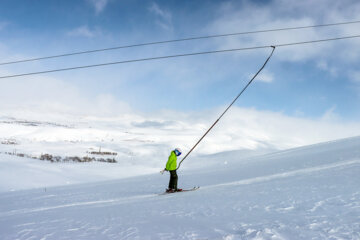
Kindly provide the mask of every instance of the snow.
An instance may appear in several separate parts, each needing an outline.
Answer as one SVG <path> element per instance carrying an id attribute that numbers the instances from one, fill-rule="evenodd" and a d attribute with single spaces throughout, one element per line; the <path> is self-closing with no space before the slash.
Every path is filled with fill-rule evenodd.
<path id="1" fill-rule="evenodd" d="M 121 179 L 73 185 L 33 189 L 0 193 L 0 239 L 163 239 L 315 239 L 360 239 L 360 137 L 346 139 L 265 154 L 260 156 L 241 157 L 241 151 L 232 153 L 231 157 L 227 153 L 208 156 L 212 164 L 206 165 L 207 157 L 195 158 L 190 158 L 178 172 L 180 187 L 190 188 L 196 185 L 202 186 L 199 190 L 189 192 L 161 195 L 168 182 L 168 175 L 156 173 Z"/>
<path id="2" fill-rule="evenodd" d="M 151 173 L 158 172 L 158 168 L 150 167 L 142 168 L 139 166 L 127 164 L 129 163 L 117 164 L 96 162 L 86 163 L 52 163 L 50 162 L 4 155 L 0 157 L 0 192 L 14 191 L 26 189 L 39 188 L 45 188 L 53 186 L 69 185 L 74 184 L 103 181 L 114 179 L 120 179 L 130 177 L 136 175 L 138 176 Z"/>

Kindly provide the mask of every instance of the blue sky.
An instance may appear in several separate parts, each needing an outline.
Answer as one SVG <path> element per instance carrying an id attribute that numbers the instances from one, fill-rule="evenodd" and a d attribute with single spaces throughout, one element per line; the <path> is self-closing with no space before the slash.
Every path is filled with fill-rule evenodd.
<path id="1" fill-rule="evenodd" d="M 360 3 L 356 1 L 325 0 L 317 1 L 276 0 L 272 1 L 145 1 L 103 0 L 49 1 L 3 0 L 0 4 L 0 55 L 2 62 L 69 52 L 170 39 L 213 34 L 359 20 L 357 16 L 360 9 Z M 251 51 L 217 54 L 120 65 L 27 77 L 0 80 L 3 87 L 0 91 L 1 109 L 12 108 L 29 108 L 46 102 L 53 109 L 60 105 L 78 105 L 81 109 L 86 105 L 90 115 L 93 104 L 106 105 L 115 112 L 121 112 L 119 108 L 148 112 L 166 109 L 184 112 L 204 111 L 224 106 L 232 100 L 263 63 L 272 49 Z M 360 39 L 277 49 L 263 73 L 237 102 L 236 106 L 281 113 L 291 116 L 306 118 L 329 118 L 340 121 L 360 121 L 360 52 Z M 197 51 L 274 44 L 360 34 L 359 23 L 346 26 L 224 38 L 127 49 L 101 53 L 4 66 L 0 66 L 0 75 L 39 71 L 49 69 Z"/>

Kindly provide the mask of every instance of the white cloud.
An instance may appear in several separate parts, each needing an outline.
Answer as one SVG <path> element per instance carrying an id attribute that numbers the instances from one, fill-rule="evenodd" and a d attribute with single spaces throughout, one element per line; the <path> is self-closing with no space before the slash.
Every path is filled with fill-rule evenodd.
<path id="1" fill-rule="evenodd" d="M 332 107 L 326 110 L 322 117 L 323 120 L 328 121 L 335 121 L 339 119 L 340 119 L 340 117 L 337 113 L 336 115 L 335 109 L 336 111 L 336 106 L 332 106 Z"/>
<path id="2" fill-rule="evenodd" d="M 69 115 L 76 116 L 92 115 L 93 116 L 113 116 L 122 113 L 131 111 L 129 106 L 125 103 L 115 99 L 113 96 L 106 94 L 101 94 L 88 96 L 80 89 L 69 83 L 47 76 L 35 76 L 31 77 L 14 79 L 3 79 L 0 91 L 0 112 L 5 115 L 6 113 L 20 115 L 27 114 L 23 117 L 31 117 L 35 113 L 43 113 L 49 116 Z"/>
<path id="3" fill-rule="evenodd" d="M 350 21 L 358 18 L 355 10 L 360 10 L 360 2 L 350 1 L 346 4 L 339 0 L 327 1 L 318 1 L 277 0 L 264 4 L 254 4 L 244 1 L 240 7 L 234 2 L 228 2 L 221 5 L 218 11 L 218 17 L 214 21 L 209 24 L 208 29 L 209 34 L 216 34 L 258 30 L 313 25 L 324 23 L 330 23 Z M 296 30 L 236 36 L 215 40 L 219 48 L 231 48 L 297 42 L 345 36 L 358 34 L 358 24 L 353 24 L 334 27 Z M 332 42 L 283 47 L 277 49 L 276 54 L 278 59 L 284 61 L 303 61 L 320 58 L 336 58 L 346 62 L 357 60 L 360 58 L 360 52 L 353 50 L 359 48 L 360 44 L 358 40 L 342 40 Z M 327 11 L 321 11 L 324 7 Z M 341 4 L 341 8 L 337 7 Z"/>
<path id="4" fill-rule="evenodd" d="M 273 82 L 274 78 L 272 73 L 267 70 L 263 70 L 257 77 L 255 80 L 257 81 L 266 82 L 264 83 L 269 83 Z M 253 77 L 252 75 L 251 77 Z"/>
<path id="5" fill-rule="evenodd" d="M 337 74 L 338 70 L 336 67 L 330 66 L 329 65 L 325 60 L 321 60 L 317 63 L 317 67 L 322 70 L 330 73 L 331 75 L 331 76 L 335 77 L 339 74 Z"/>
<path id="6" fill-rule="evenodd" d="M 149 8 L 149 11 L 155 15 L 156 15 L 158 19 L 155 22 L 161 27 L 166 30 L 171 30 L 173 29 L 172 22 L 172 14 L 168 11 L 164 9 L 160 8 L 160 6 L 154 2 L 153 2 Z"/>
<path id="7" fill-rule="evenodd" d="M 92 130 L 86 130 L 87 135 L 80 134 L 74 135 L 59 132 L 55 134 L 52 130 L 41 132 L 41 136 L 29 135 L 29 137 L 43 138 L 48 140 L 53 138 L 67 140 L 70 136 L 73 140 L 90 138 L 87 141 L 110 141 L 113 137 L 124 139 L 124 132 L 133 134 L 128 136 L 122 147 L 128 152 L 135 152 L 136 157 L 154 154 L 165 156 L 172 147 L 176 146 L 181 147 L 184 152 L 188 151 L 205 132 L 222 111 L 220 108 L 196 113 L 190 113 L 167 111 L 146 113 L 126 111 L 121 114 L 109 111 L 107 115 L 97 111 L 103 108 L 109 108 L 108 103 L 110 97 L 111 106 L 116 108 L 110 95 L 106 96 L 105 100 L 95 101 L 100 104 L 89 104 L 86 114 L 73 113 L 67 115 L 54 108 L 50 100 L 48 108 L 36 109 L 41 111 L 31 111 L 28 107 L 23 110 L 1 111 L 1 116 L 16 117 L 21 119 L 34 120 L 38 119 L 43 122 L 50 121 L 58 123 L 67 122 L 97 124 L 108 129 L 99 135 L 98 129 Z M 309 119 L 302 117 L 290 117 L 281 113 L 244 108 L 233 107 L 218 123 L 195 150 L 193 155 L 202 154 L 210 154 L 225 151 L 237 150 L 284 149 L 360 135 L 360 123 L 341 122 L 333 118 L 324 117 L 317 119 Z M 330 108 L 325 115 L 332 115 L 335 108 Z M 72 102 L 81 100 L 70 96 Z"/>
<path id="8" fill-rule="evenodd" d="M 272 146 L 276 148 L 283 149 L 325 141 L 352 136 L 356 136 L 360 134 L 359 123 L 347 123 L 339 121 L 335 113 L 335 107 L 328 110 L 322 118 L 318 119 L 308 119 L 304 117 L 290 117 L 285 114 L 267 111 L 260 111 L 253 109 L 238 108 L 236 106 L 219 124 L 212 135 L 211 143 L 215 146 L 220 146 L 229 150 L 243 147 L 252 149 L 256 149 L 262 146 L 262 144 Z M 222 136 L 232 136 L 232 141 L 226 141 L 216 138 Z M 230 144 L 228 147 L 226 143 Z"/>
<path id="9" fill-rule="evenodd" d="M 150 8 L 149 9 L 151 12 L 159 16 L 165 20 L 169 22 L 170 20 L 171 22 L 171 17 L 172 19 L 170 12 L 169 12 L 165 10 L 160 8 L 157 4 L 153 2 Z"/>
<path id="10" fill-rule="evenodd" d="M 108 0 L 88 0 L 93 7 L 94 7 L 96 14 L 99 14 L 104 10 L 108 3 Z"/>
<path id="11" fill-rule="evenodd" d="M 97 35 L 98 33 L 99 32 L 95 30 L 91 30 L 87 27 L 89 26 L 81 26 L 79 27 L 67 32 L 68 37 L 69 36 L 78 37 L 84 37 L 91 38 Z"/>

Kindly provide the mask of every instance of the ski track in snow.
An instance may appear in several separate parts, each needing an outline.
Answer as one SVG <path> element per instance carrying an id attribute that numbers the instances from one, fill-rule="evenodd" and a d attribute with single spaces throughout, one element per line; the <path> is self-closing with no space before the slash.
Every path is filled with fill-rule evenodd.
<path id="1" fill-rule="evenodd" d="M 210 186 L 202 187 L 202 189 L 214 188 L 219 187 L 225 186 L 240 185 L 250 184 L 255 183 L 267 181 L 294 176 L 302 174 L 309 174 L 315 172 L 329 169 L 342 167 L 354 164 L 359 164 L 360 160 L 349 160 L 351 161 L 346 161 L 344 162 L 325 165 L 316 167 L 306 168 L 298 170 L 290 171 L 278 174 L 274 174 L 272 175 L 259 177 L 248 179 L 244 179 L 244 180 L 226 183 L 218 184 Z"/>
<path id="2" fill-rule="evenodd" d="M 360 164 L 360 160 L 351 160 L 343 162 L 325 165 L 316 167 L 308 168 L 276 174 L 271 175 L 267 176 L 258 177 L 231 182 L 201 187 L 201 190 L 208 189 L 217 188 L 225 186 L 244 185 L 269 181 L 304 174 L 308 174 L 319 171 L 327 170 L 329 169 L 343 167 L 355 164 Z M 0 217 L 4 217 L 19 214 L 25 214 L 29 213 L 46 211 L 51 210 L 63 208 L 67 208 L 83 206 L 90 205 L 95 205 L 102 204 L 100 205 L 111 204 L 125 204 L 129 202 L 133 202 L 137 201 L 146 200 L 159 197 L 159 194 L 150 194 L 146 195 L 139 195 L 128 197 L 96 201 L 79 202 L 68 204 L 45 207 L 30 209 L 24 209 L 9 211 L 11 212 L 0 213 Z M 311 210 L 315 210 L 321 205 L 320 201 L 317 205 Z M 186 194 L 187 192 L 182 193 L 176 193 L 176 195 L 181 194 Z M 173 197 L 169 193 L 168 197 Z M 48 196 L 54 196 L 53 194 Z"/>
<path id="3" fill-rule="evenodd" d="M 152 194 L 150 195 L 140 195 L 129 197 L 120 198 L 97 201 L 79 202 L 69 204 L 59 205 L 48 207 L 37 208 L 31 209 L 26 209 L 16 210 L 4 213 L 0 213 L 0 217 L 2 217 L 20 214 L 25 214 L 30 213 L 39 212 L 57 209 L 64 208 L 78 207 L 80 206 L 95 205 L 99 204 L 103 205 L 108 204 L 121 204 L 131 202 L 139 201 L 139 200 L 157 196 L 157 194 Z"/>

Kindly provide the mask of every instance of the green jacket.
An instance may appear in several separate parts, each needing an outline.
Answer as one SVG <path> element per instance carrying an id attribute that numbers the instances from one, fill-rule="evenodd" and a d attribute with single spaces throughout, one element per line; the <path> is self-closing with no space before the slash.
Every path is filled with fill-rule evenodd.
<path id="1" fill-rule="evenodd" d="M 168 159 L 166 166 L 166 170 L 170 171 L 175 170 L 176 170 L 177 166 L 177 157 L 174 151 L 172 151 Z"/>

